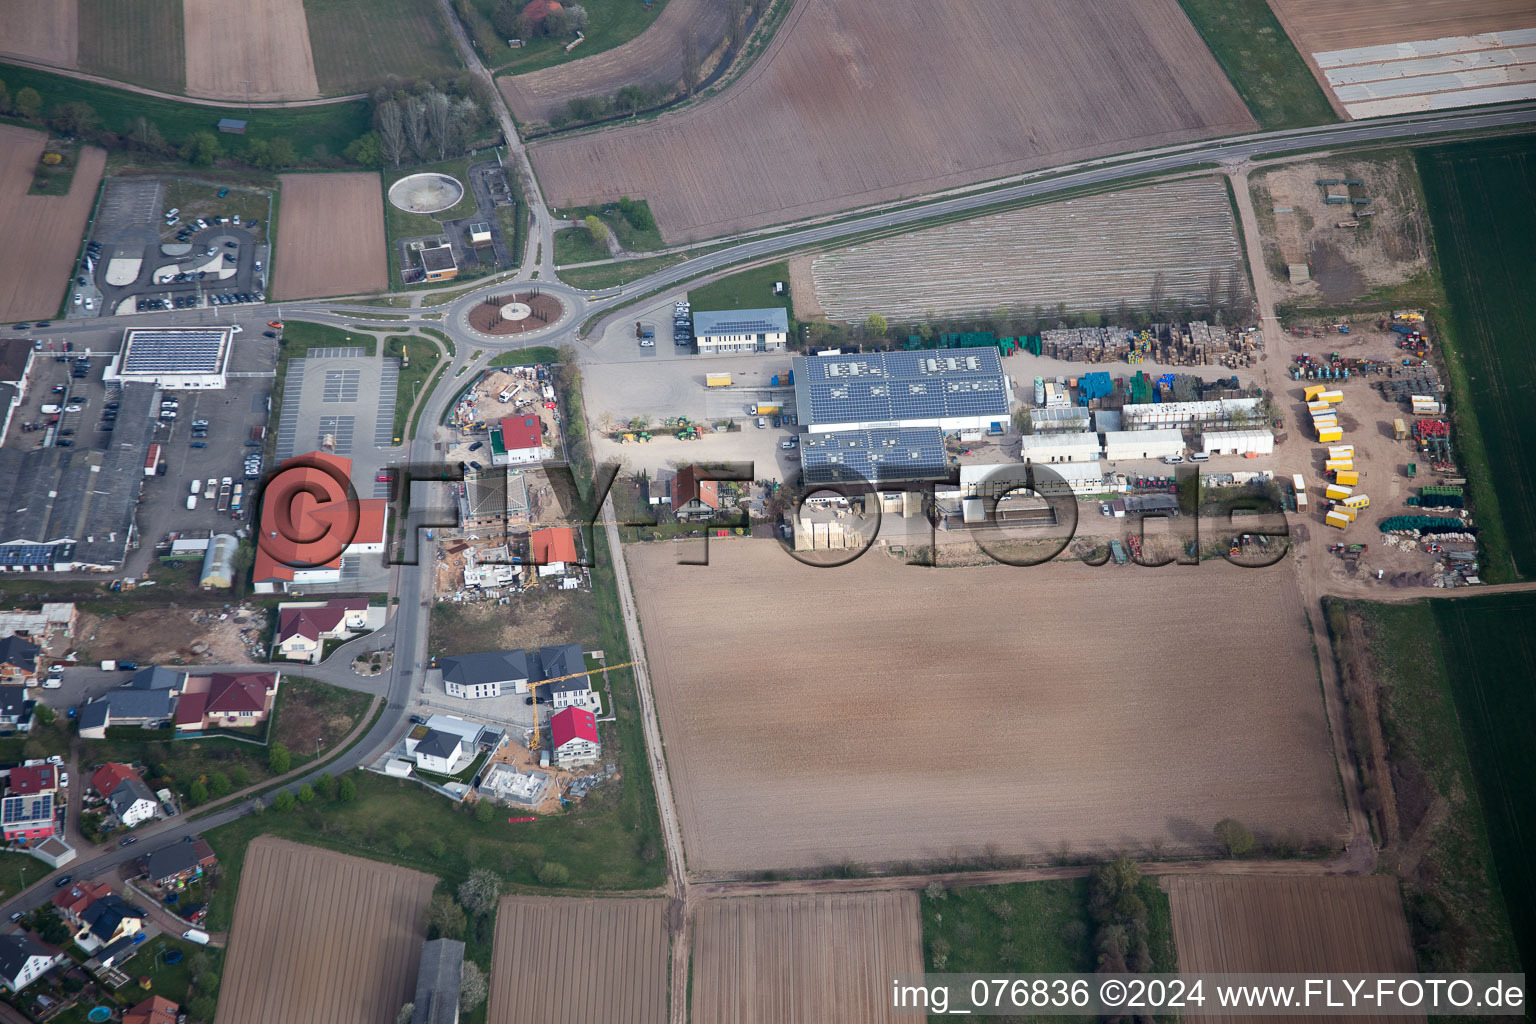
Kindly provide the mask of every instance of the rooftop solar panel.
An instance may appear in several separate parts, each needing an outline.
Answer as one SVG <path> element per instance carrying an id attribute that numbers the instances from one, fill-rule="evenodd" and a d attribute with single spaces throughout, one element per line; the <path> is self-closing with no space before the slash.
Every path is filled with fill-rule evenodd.
<path id="1" fill-rule="evenodd" d="M 948 472 L 942 431 L 936 427 L 921 427 L 844 431 L 808 436 L 802 446 L 802 464 L 805 483 L 812 484 L 865 481 L 875 484 L 903 480 L 944 479 Z"/>
<path id="2" fill-rule="evenodd" d="M 230 335 L 228 328 L 179 328 L 175 329 L 133 329 L 126 332 L 121 372 L 131 374 L 177 373 L 216 373 L 222 371 Z"/>
<path id="3" fill-rule="evenodd" d="M 808 411 L 802 402 L 801 414 L 809 423 L 872 422 L 976 416 L 1008 417 L 1009 401 L 999 355 L 992 349 L 974 349 L 956 353 L 900 352 L 804 357 L 796 360 L 797 392 L 809 399 Z"/>

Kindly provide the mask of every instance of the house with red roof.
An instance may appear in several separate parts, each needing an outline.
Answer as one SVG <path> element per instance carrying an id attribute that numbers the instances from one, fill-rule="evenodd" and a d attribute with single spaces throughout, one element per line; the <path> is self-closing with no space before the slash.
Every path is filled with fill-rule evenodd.
<path id="1" fill-rule="evenodd" d="M 52 764 L 23 766 L 11 769 L 6 789 L 8 795 L 22 796 L 48 794 L 54 793 L 58 787 L 58 769 Z"/>
<path id="2" fill-rule="evenodd" d="M 697 465 L 690 464 L 679 469 L 674 480 L 672 504 L 674 513 L 679 520 L 713 518 L 720 510 L 719 486 L 717 481 L 702 478 L 707 472 Z"/>
<path id="3" fill-rule="evenodd" d="M 311 452 L 285 461 L 263 493 L 253 571 L 254 590 L 259 593 L 285 592 L 291 585 L 340 582 L 342 557 L 383 552 L 387 535 L 388 499 L 350 499 L 347 482 L 351 477 L 353 460 L 326 452 Z"/>
<path id="4" fill-rule="evenodd" d="M 533 531 L 529 538 L 530 557 L 533 564 L 540 567 L 553 566 L 562 566 L 567 563 L 579 562 L 578 537 L 576 529 L 571 527 L 550 527 Z"/>
<path id="5" fill-rule="evenodd" d="M 176 732 L 195 732 L 215 728 L 246 728 L 260 724 L 270 716 L 280 684 L 280 672 L 216 673 L 210 676 L 188 676 L 176 709 L 174 725 Z"/>
<path id="6" fill-rule="evenodd" d="M 0 818 L 2 822 L 5 841 L 29 843 L 46 840 L 55 834 L 57 809 L 59 805 L 57 768 L 51 764 L 16 767 L 10 771 L 5 796 L 0 799 Z"/>
<path id="7" fill-rule="evenodd" d="M 600 755 L 600 741 L 595 717 L 592 712 L 580 707 L 568 707 L 553 715 L 550 720 L 551 742 L 554 763 L 562 767 L 567 767 L 596 762 Z"/>
<path id="8" fill-rule="evenodd" d="M 524 414 L 502 418 L 498 426 L 492 428 L 490 432 L 492 460 L 493 465 L 516 465 L 533 463 L 548 457 L 550 453 L 544 448 L 542 438 L 542 422 L 537 414 Z"/>
<path id="9" fill-rule="evenodd" d="M 124 1012 L 121 1024 L 177 1024 L 180 1011 L 179 1005 L 165 997 L 158 995 L 153 995 Z"/>
<path id="10" fill-rule="evenodd" d="M 103 797 L 115 815 L 127 829 L 154 817 L 158 806 L 152 793 L 135 770 L 128 765 L 117 763 L 106 763 L 97 768 L 92 775 L 92 787 Z"/>
<path id="11" fill-rule="evenodd" d="M 368 601 L 364 598 L 340 599 L 323 602 L 286 603 L 278 604 L 278 626 L 273 650 L 276 657 L 317 663 L 321 660 L 325 640 L 345 640 L 356 631 L 367 629 Z"/>

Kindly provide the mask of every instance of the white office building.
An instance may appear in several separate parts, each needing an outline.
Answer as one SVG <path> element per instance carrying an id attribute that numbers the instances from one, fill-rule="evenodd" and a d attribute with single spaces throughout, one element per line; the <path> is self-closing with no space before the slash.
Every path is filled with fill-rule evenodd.
<path id="1" fill-rule="evenodd" d="M 787 347 L 788 323 L 785 308 L 775 308 L 694 312 L 692 319 L 698 354 L 705 355 L 783 351 Z"/>

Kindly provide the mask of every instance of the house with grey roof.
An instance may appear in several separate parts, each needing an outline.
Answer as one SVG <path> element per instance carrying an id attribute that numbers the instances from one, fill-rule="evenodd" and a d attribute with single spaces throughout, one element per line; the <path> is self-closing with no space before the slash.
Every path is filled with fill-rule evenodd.
<path id="1" fill-rule="evenodd" d="M 16 635 L 9 635 L 0 640 L 0 685 L 30 686 L 37 684 L 37 659 L 42 650 L 38 645 L 23 637 Z"/>
<path id="2" fill-rule="evenodd" d="M 464 738 L 456 733 L 428 728 L 419 738 L 407 738 L 407 752 L 413 755 L 418 766 L 426 771 L 442 774 L 451 774 L 464 749 Z"/>
<path id="3" fill-rule="evenodd" d="M 107 727 L 128 726 L 146 728 L 161 728 L 170 724 L 181 692 L 185 686 L 186 674 L 163 666 L 147 666 L 137 672 L 126 682 L 82 706 L 79 712 L 79 731 L 83 738 L 104 739 Z"/>
<path id="4" fill-rule="evenodd" d="M 787 311 L 782 307 L 770 308 L 696 312 L 691 316 L 698 353 L 702 355 L 781 351 L 787 347 L 788 325 Z"/>
<path id="5" fill-rule="evenodd" d="M 566 644 L 542 648 L 536 653 L 538 683 L 535 688 L 536 698 L 540 703 L 549 703 L 555 711 L 572 705 L 595 710 L 601 706 L 598 696 L 592 689 L 585 663 L 583 648 L 580 644 Z"/>
<path id="6" fill-rule="evenodd" d="M 529 679 L 529 658 L 524 650 L 505 650 L 447 657 L 440 660 L 445 690 L 449 696 L 470 699 L 502 696 L 505 691 L 522 694 L 527 692 Z"/>
<path id="7" fill-rule="evenodd" d="M 411 1020 L 411 1024 L 457 1024 L 459 1017 L 459 998 L 463 964 L 464 942 L 448 939 L 437 939 L 424 943 L 419 967 Z"/>
<path id="8" fill-rule="evenodd" d="M 130 828 L 142 821 L 153 817 L 158 806 L 154 796 L 145 783 L 136 776 L 129 776 L 116 785 L 106 799 L 113 812 L 124 825 Z"/>
<path id="9" fill-rule="evenodd" d="M 19 992 L 67 959 L 61 951 L 45 944 L 33 933 L 16 933 L 0 936 L 0 985 L 12 992 Z"/>

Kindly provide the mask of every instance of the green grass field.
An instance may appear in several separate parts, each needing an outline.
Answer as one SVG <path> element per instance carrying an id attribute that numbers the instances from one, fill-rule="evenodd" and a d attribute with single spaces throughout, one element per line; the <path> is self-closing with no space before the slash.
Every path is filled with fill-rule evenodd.
<path id="1" fill-rule="evenodd" d="M 490 20 L 499 0 L 466 0 L 472 9 L 471 17 L 465 20 L 479 45 L 485 63 L 495 71 L 517 74 L 592 56 L 623 44 L 641 33 L 657 19 L 665 6 L 666 0 L 653 0 L 649 11 L 637 0 L 587 0 L 582 4 L 590 15 L 584 41 L 567 54 L 564 47 L 575 35 L 557 39 L 545 37 L 530 40 L 520 49 L 509 49 L 506 39 L 497 33 Z"/>
<path id="2" fill-rule="evenodd" d="M 1492 140 L 1424 149 L 1419 154 L 1419 168 L 1427 197 L 1435 247 L 1449 308 L 1437 321 L 1452 385 L 1456 431 L 1452 439 L 1472 486 L 1483 556 L 1482 576 L 1491 583 L 1536 574 L 1536 405 L 1529 396 L 1536 385 L 1536 348 L 1530 341 L 1531 324 L 1536 321 L 1536 251 L 1530 243 L 1536 228 L 1536 141 L 1528 137 L 1506 141 Z"/>
<path id="3" fill-rule="evenodd" d="M 184 21 L 181 0 L 137 0 L 132 4 L 114 0 L 78 0 L 79 22 L 78 64 L 82 71 L 171 93 L 182 93 L 185 89 Z"/>
<path id="4" fill-rule="evenodd" d="M 435 5 L 429 0 L 371 0 L 364 6 L 353 0 L 304 0 L 318 84 L 323 95 L 339 95 L 364 91 L 392 77 L 423 78 L 456 73 L 462 70 Z"/>
<path id="5" fill-rule="evenodd" d="M 599 265 L 561 270 L 559 276 L 561 281 L 573 287 L 596 290 L 625 284 L 682 262 L 689 257 L 684 254 L 674 254 L 613 262 Z"/>
<path id="6" fill-rule="evenodd" d="M 589 215 L 597 216 L 611 231 L 627 251 L 640 253 L 662 249 L 666 246 L 644 199 L 634 204 L 645 209 L 642 221 L 648 225 L 644 230 L 637 229 L 623 214 L 616 203 L 585 207 L 569 208 L 558 211 L 558 216 L 575 221 L 582 221 Z"/>
<path id="7" fill-rule="evenodd" d="M 584 226 L 576 226 L 562 229 L 554 233 L 554 255 L 556 266 L 577 263 L 584 263 L 610 259 L 612 256 L 606 244 L 601 244 L 593 239 L 590 232 Z"/>
<path id="8" fill-rule="evenodd" d="M 436 345 L 424 339 L 398 336 L 386 338 L 385 356 L 393 358 L 400 358 L 404 346 L 408 346 L 410 365 L 401 367 L 398 377 L 393 434 L 397 442 L 404 437 L 407 421 L 416 397 L 436 372 L 442 356 Z"/>
<path id="9" fill-rule="evenodd" d="M 787 310 L 791 335 L 795 330 L 795 318 L 792 297 L 788 292 L 780 297 L 773 294 L 774 282 L 789 282 L 788 262 L 780 262 L 739 272 L 698 288 L 689 291 L 689 301 L 694 312 L 717 310 L 770 308 L 781 307 Z"/>
<path id="10" fill-rule="evenodd" d="M 1181 5 L 1262 129 L 1268 131 L 1334 122 L 1337 118 L 1316 79 L 1274 15 L 1266 0 L 1180 0 Z"/>

